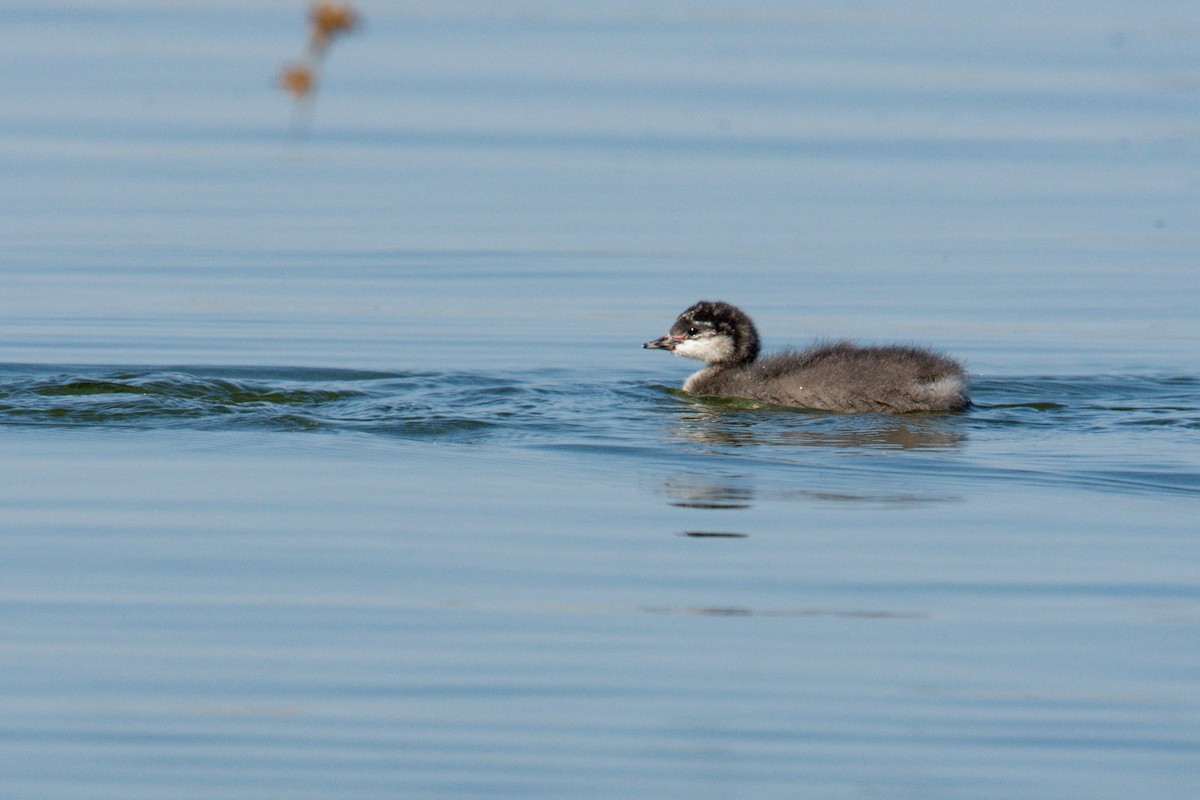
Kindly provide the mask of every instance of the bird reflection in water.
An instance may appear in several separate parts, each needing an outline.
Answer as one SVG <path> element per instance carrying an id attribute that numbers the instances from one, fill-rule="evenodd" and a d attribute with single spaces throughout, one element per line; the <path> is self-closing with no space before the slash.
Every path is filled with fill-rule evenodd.
<path id="1" fill-rule="evenodd" d="M 681 439 L 701 444 L 725 446 L 773 446 L 833 448 L 850 451 L 907 450 L 948 450 L 960 448 L 968 438 L 955 418 L 948 414 L 897 415 L 891 414 L 866 414 L 848 415 L 823 412 L 807 412 L 768 406 L 753 401 L 705 400 L 691 402 L 689 407 L 678 416 L 672 432 Z"/>
<path id="2" fill-rule="evenodd" d="M 922 480 L 919 465 L 908 456 L 927 451 L 953 451 L 965 445 L 968 437 L 949 415 L 902 416 L 877 414 L 853 415 L 799 412 L 785 409 L 732 407 L 724 401 L 716 403 L 693 402 L 675 418 L 671 431 L 680 440 L 703 446 L 706 469 L 674 472 L 656 489 L 675 507 L 697 509 L 748 509 L 760 502 L 798 502 L 811 501 L 903 505 L 949 502 L 959 497 L 946 491 L 947 482 Z"/>

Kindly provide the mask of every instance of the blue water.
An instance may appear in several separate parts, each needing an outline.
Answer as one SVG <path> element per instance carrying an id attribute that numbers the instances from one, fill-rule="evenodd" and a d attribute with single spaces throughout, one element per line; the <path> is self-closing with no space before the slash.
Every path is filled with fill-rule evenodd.
<path id="1" fill-rule="evenodd" d="M 367 25 L 331 48 L 307 126 L 271 81 L 304 48 L 304 3 L 157 4 L 153 2 L 10 3 L 0 37 L 0 623 L 0 796 L 25 798 L 658 797 L 664 798 L 1193 798 L 1200 794 L 1200 273 L 1200 11 L 1185 3 L 906 4 L 650 3 L 628 6 L 358 3 Z M 639 348 L 701 296 L 735 301 L 755 316 L 769 349 L 826 336 L 930 344 L 967 362 L 975 407 L 961 414 L 844 416 L 691 398 L 677 391 L 692 363 Z"/>

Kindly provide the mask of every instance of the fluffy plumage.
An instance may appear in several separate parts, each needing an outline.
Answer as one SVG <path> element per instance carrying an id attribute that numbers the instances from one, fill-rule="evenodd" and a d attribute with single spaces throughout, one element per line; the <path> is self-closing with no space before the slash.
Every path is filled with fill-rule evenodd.
<path id="1" fill-rule="evenodd" d="M 848 342 L 820 343 L 803 350 L 787 350 L 759 359 L 760 340 L 752 320 L 741 310 L 725 302 L 700 301 L 681 314 L 667 335 L 643 344 L 643 348 L 662 349 L 704 361 L 707 366 L 687 379 L 682 388 L 689 393 L 744 398 L 779 405 L 840 412 L 905 412 L 961 410 L 971 403 L 965 391 L 966 372 L 956 360 L 925 348 L 902 346 L 861 347 Z"/>

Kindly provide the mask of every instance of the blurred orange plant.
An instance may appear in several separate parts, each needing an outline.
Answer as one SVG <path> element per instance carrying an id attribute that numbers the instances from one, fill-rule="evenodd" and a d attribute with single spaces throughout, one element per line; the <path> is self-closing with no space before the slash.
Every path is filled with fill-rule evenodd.
<path id="1" fill-rule="evenodd" d="M 359 23 L 358 14 L 349 4 L 326 1 L 314 3 L 310 15 L 311 29 L 310 52 L 323 53 L 327 48 L 335 35 L 353 30 Z"/>
<path id="2" fill-rule="evenodd" d="M 280 75 L 279 81 L 280 87 L 286 91 L 298 100 L 305 97 L 311 93 L 315 86 L 315 77 L 313 69 L 307 64 L 294 64 L 285 66 Z"/>
<path id="3" fill-rule="evenodd" d="M 299 103 L 310 99 L 317 85 L 320 65 L 333 40 L 342 34 L 353 31 L 360 23 L 359 13 L 349 4 L 330 0 L 318 0 L 312 4 L 309 15 L 310 31 L 308 49 L 304 62 L 285 65 L 278 78 L 279 86 Z"/>

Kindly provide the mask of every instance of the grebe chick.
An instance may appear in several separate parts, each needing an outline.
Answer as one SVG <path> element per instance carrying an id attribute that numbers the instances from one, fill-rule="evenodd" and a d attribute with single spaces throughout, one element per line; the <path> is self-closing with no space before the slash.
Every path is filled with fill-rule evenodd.
<path id="1" fill-rule="evenodd" d="M 644 343 L 643 348 L 668 350 L 677 355 L 704 361 L 706 366 L 686 380 L 682 389 L 690 394 L 744 398 L 779 405 L 838 412 L 904 412 L 961 410 L 971 403 L 965 391 L 965 371 L 957 361 L 928 349 L 905 346 L 861 347 L 848 342 L 819 343 L 800 351 L 790 349 L 759 359 L 760 341 L 755 325 L 743 311 L 725 302 L 700 301 L 681 314 L 664 337 Z"/>

